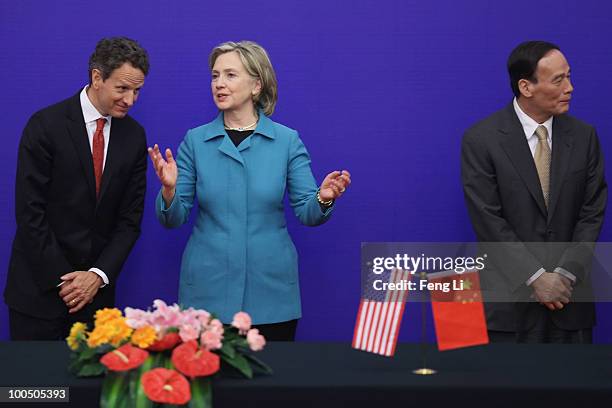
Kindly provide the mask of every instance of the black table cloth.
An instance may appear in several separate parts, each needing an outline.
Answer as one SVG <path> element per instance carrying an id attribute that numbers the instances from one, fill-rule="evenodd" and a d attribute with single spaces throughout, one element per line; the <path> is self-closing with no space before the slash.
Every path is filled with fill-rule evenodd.
<path id="1" fill-rule="evenodd" d="M 272 376 L 258 376 L 252 380 L 221 378 L 215 380 L 213 386 L 214 408 L 229 407 L 383 407 L 387 406 L 454 407 L 562 407 L 567 406 L 612 407 L 612 345 L 527 345 L 495 344 L 438 353 L 433 345 L 399 344 L 394 358 L 387 358 L 354 350 L 346 343 L 276 343 L 269 344 L 257 355 L 274 369 Z M 101 378 L 87 379 L 77 378 L 66 372 L 69 350 L 63 342 L 1 342 L 0 347 L 0 386 L 67 386 L 70 390 L 70 403 L 63 406 L 96 407 L 99 399 Z M 438 374 L 430 376 L 417 376 L 411 371 L 423 365 L 424 354 L 428 366 L 438 370 Z M 39 403 L 38 407 L 61 406 L 53 403 Z M 24 403 L 13 406 L 28 406 Z"/>

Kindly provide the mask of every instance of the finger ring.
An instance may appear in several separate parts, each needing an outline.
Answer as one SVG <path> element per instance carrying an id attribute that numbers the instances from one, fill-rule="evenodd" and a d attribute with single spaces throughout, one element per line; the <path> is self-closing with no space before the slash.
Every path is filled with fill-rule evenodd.
<path id="1" fill-rule="evenodd" d="M 70 302 L 70 304 L 74 304 L 78 301 L 75 299 L 74 299 Z"/>

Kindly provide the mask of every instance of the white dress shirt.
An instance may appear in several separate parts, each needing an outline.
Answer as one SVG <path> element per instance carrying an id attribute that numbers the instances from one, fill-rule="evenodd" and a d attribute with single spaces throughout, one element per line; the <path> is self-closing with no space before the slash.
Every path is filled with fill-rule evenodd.
<path id="1" fill-rule="evenodd" d="M 543 123 L 538 123 L 521 109 L 515 97 L 513 103 L 515 112 L 522 126 L 533 157 L 534 157 L 536 148 L 539 141 L 535 131 L 541 124 L 547 129 L 548 135 L 547 141 L 552 152 L 552 141 L 553 131 L 552 127 L 553 121 L 553 115 Z M 575 283 L 576 277 L 571 273 L 562 268 L 558 267 L 553 271 L 566 277 Z M 540 277 L 542 273 L 546 272 L 544 268 L 541 268 L 525 282 L 527 285 L 531 285 L 536 279 Z"/>
<path id="2" fill-rule="evenodd" d="M 80 94 L 80 102 L 90 145 L 90 149 L 93 155 L 93 139 L 97 126 L 96 119 L 105 118 L 106 122 L 103 129 L 104 143 L 103 170 L 105 165 L 110 137 L 110 133 L 112 118 L 110 115 L 104 116 L 99 113 L 90 100 L 87 94 L 88 85 L 83 88 Z M 100 276 L 103 281 L 103 287 L 109 284 L 109 280 L 106 274 L 98 268 L 92 266 L 89 270 Z"/>

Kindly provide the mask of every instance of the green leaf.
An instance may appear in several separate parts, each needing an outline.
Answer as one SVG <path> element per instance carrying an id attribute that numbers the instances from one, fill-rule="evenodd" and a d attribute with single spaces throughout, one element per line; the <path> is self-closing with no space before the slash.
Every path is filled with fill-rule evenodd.
<path id="1" fill-rule="evenodd" d="M 74 375 L 77 375 L 81 368 L 84 363 L 83 362 L 79 360 L 79 356 L 77 354 L 73 353 L 70 357 L 70 361 L 68 367 L 68 371 Z"/>
<path id="2" fill-rule="evenodd" d="M 223 355 L 221 357 L 224 362 L 235 368 L 246 377 L 250 379 L 253 375 L 253 371 L 251 367 L 245 357 L 237 353 L 233 358 Z"/>
<path id="3" fill-rule="evenodd" d="M 161 367 L 165 367 L 165 363 L 168 357 L 167 357 L 165 353 L 164 353 L 159 352 L 154 354 L 153 361 L 153 366 L 154 368 Z"/>
<path id="4" fill-rule="evenodd" d="M 191 399 L 188 404 L 188 407 L 199 408 L 212 408 L 212 390 L 211 381 L 209 377 L 197 377 L 191 381 Z"/>
<path id="5" fill-rule="evenodd" d="M 81 361 L 85 361 L 95 357 L 96 353 L 96 349 L 88 348 L 87 348 L 82 352 L 80 353 L 78 359 Z"/>
<path id="6" fill-rule="evenodd" d="M 245 353 L 244 356 L 251 364 L 255 369 L 256 372 L 269 375 L 273 374 L 273 371 L 270 366 L 269 366 L 259 359 L 253 355 L 249 353 Z"/>
<path id="7" fill-rule="evenodd" d="M 149 400 L 144 391 L 141 380 L 142 379 L 142 375 L 154 367 L 154 365 L 157 359 L 157 356 L 151 356 L 151 354 L 139 368 L 134 376 L 137 380 L 134 386 L 134 408 L 149 408 L 153 407 L 153 402 Z"/>
<path id="8" fill-rule="evenodd" d="M 234 347 L 226 342 L 224 342 L 220 351 L 222 353 L 230 358 L 234 358 L 236 354 Z"/>
<path id="9" fill-rule="evenodd" d="M 244 348 L 248 350 L 249 348 L 246 338 L 242 337 L 239 337 L 235 342 L 234 346 L 237 347 Z"/>
<path id="10" fill-rule="evenodd" d="M 128 383 L 127 374 L 124 372 L 109 372 L 103 381 L 101 394 L 100 407 L 103 408 L 115 408 L 124 404 L 122 396 L 128 392 Z"/>
<path id="11" fill-rule="evenodd" d="M 171 358 L 166 357 L 162 360 L 163 364 L 163 367 L 167 369 L 173 369 L 175 368 L 172 362 Z"/>
<path id="12" fill-rule="evenodd" d="M 232 327 L 226 327 L 224 330 L 223 337 L 224 343 L 227 342 L 231 342 L 238 338 L 241 338 L 236 329 Z"/>
<path id="13" fill-rule="evenodd" d="M 83 365 L 80 369 L 77 375 L 83 377 L 99 376 L 105 372 L 105 366 L 104 366 L 98 362 L 93 362 L 95 363 L 88 363 Z"/>

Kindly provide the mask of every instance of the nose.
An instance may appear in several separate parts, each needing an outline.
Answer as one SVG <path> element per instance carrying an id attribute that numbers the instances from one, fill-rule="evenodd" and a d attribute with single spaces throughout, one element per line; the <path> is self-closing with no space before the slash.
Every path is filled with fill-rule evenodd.
<path id="1" fill-rule="evenodd" d="M 225 80 L 222 75 L 219 75 L 216 79 L 214 83 L 216 89 L 220 89 L 225 87 Z"/>
<path id="2" fill-rule="evenodd" d="M 130 107 L 133 105 L 136 100 L 137 97 L 134 92 L 130 91 L 131 92 L 127 92 L 123 99 L 124 104 Z"/>
<path id="3" fill-rule="evenodd" d="M 567 84 L 565 93 L 570 94 L 573 92 L 574 88 L 571 82 L 570 78 L 567 78 Z"/>

